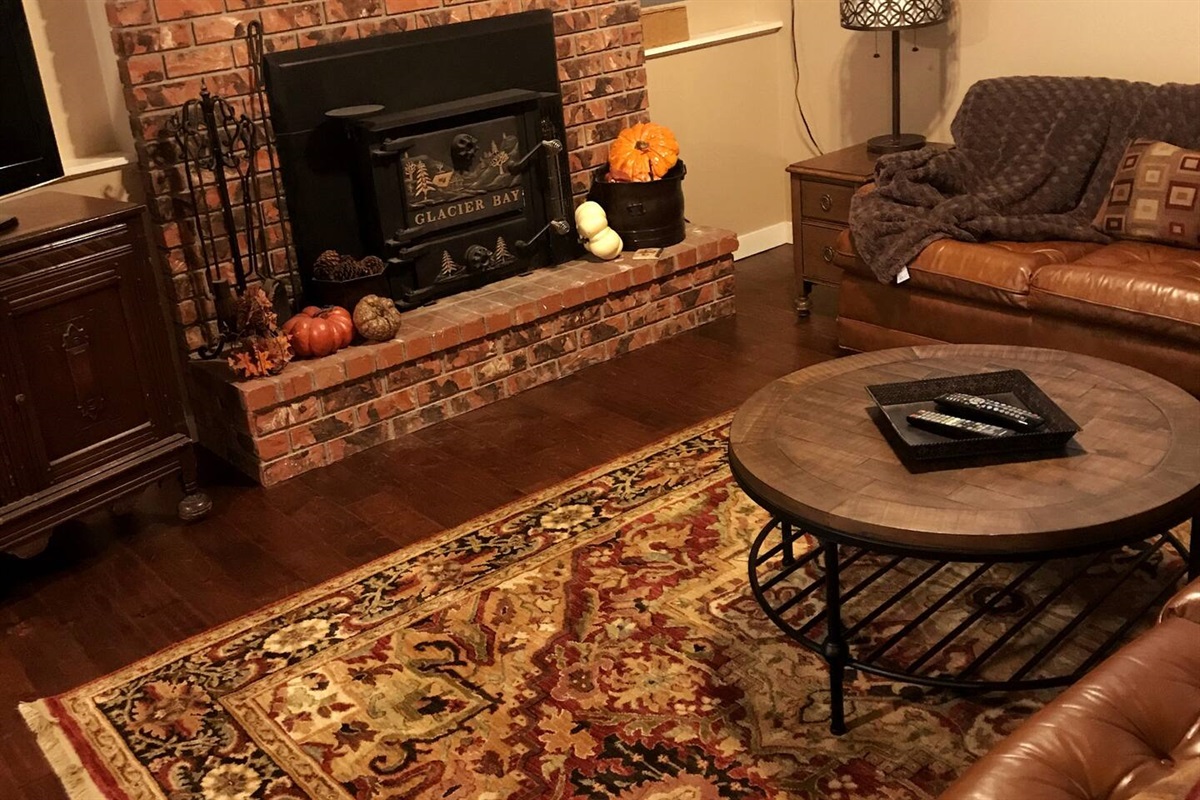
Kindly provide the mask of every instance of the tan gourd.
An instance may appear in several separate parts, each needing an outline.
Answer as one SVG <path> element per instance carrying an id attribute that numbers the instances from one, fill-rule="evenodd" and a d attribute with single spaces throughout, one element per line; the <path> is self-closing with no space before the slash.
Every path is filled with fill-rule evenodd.
<path id="1" fill-rule="evenodd" d="M 599 204 L 593 201 L 586 201 L 579 206 L 575 212 L 576 227 L 582 239 L 589 240 L 609 226 L 605 211 Z"/>
<path id="2" fill-rule="evenodd" d="M 607 227 L 588 240 L 584 247 L 593 255 L 603 260 L 610 260 L 619 256 L 623 249 L 623 241 L 617 232 L 611 228 Z"/>

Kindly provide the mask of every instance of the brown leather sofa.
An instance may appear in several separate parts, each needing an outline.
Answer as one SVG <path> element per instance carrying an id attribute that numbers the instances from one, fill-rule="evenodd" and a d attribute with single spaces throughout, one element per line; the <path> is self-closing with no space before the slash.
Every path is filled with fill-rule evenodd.
<path id="1" fill-rule="evenodd" d="M 1176 595 L 1163 611 L 1159 624 L 1127 645 L 1038 712 L 969 769 L 939 798 L 943 800 L 1186 800 L 1200 796 L 1200 583 L 1198 579 Z"/>
<path id="2" fill-rule="evenodd" d="M 1169 380 L 1200 397 L 1200 251 L 1150 243 L 1121 241 L 1106 245 L 1064 241 L 967 243 L 943 239 L 928 245 L 909 267 L 911 279 L 900 285 L 879 283 L 855 253 L 848 230 L 842 232 L 835 249 L 834 263 L 843 269 L 837 326 L 839 346 L 856 351 L 941 342 L 1017 344 L 1048 347 L 1097 356 L 1139 367 Z"/>

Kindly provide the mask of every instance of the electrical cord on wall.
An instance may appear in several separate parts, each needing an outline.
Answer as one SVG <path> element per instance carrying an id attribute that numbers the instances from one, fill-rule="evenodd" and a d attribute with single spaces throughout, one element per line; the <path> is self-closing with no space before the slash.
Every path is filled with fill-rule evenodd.
<path id="1" fill-rule="evenodd" d="M 807 137 L 819 155 L 824 155 L 824 151 L 815 138 L 806 116 L 800 96 L 800 70 L 798 56 L 798 48 L 796 30 L 796 0 L 790 0 L 790 34 L 791 54 L 793 73 L 794 100 L 802 121 Z"/>

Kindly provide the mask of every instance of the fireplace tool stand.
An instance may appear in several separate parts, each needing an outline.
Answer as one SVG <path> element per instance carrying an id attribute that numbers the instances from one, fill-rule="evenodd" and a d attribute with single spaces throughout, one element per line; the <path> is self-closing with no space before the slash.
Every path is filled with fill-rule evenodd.
<path id="1" fill-rule="evenodd" d="M 237 301 L 243 296 L 252 277 L 270 299 L 276 313 L 285 318 L 293 311 L 293 301 L 271 265 L 266 212 L 261 201 L 261 182 L 269 178 L 279 210 L 287 277 L 292 281 L 293 298 L 300 296 L 290 245 L 274 145 L 247 114 L 238 114 L 228 101 L 210 93 L 203 79 L 199 98 L 187 101 L 168 124 L 168 131 L 176 143 L 184 174 L 189 208 L 199 258 L 203 266 L 207 291 L 215 306 L 218 330 L 196 354 L 203 359 L 216 358 L 236 335 Z M 262 27 L 257 21 L 249 23 L 246 37 L 255 87 L 251 96 L 265 114 L 265 93 L 261 77 Z M 267 176 L 261 175 L 258 164 L 262 155 L 268 163 Z M 231 266 L 231 276 L 222 269 L 224 265 Z"/>

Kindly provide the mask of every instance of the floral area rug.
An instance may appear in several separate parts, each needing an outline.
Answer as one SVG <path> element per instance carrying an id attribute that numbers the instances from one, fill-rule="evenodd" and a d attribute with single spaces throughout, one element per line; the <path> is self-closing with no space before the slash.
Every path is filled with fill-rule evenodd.
<path id="1" fill-rule="evenodd" d="M 729 417 L 723 417 L 202 635 L 66 694 L 21 706 L 42 747 L 72 798 L 202 800 L 490 800 L 560 798 L 587 800 L 700 800 L 757 798 L 931 798 L 1053 693 L 966 696 L 908 686 L 858 673 L 847 685 L 848 734 L 829 735 L 827 674 L 822 660 L 784 636 L 763 614 L 747 588 L 747 546 L 767 518 L 734 484 L 724 460 Z M 1148 576 L 1177 556 L 1149 559 Z"/>

